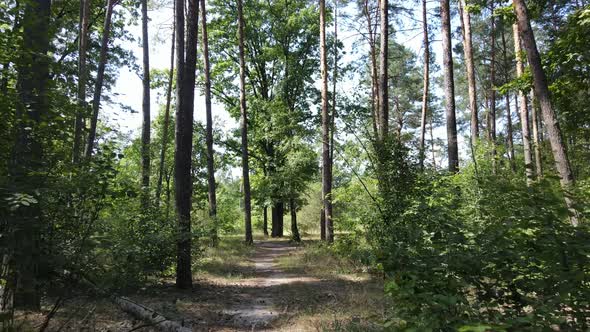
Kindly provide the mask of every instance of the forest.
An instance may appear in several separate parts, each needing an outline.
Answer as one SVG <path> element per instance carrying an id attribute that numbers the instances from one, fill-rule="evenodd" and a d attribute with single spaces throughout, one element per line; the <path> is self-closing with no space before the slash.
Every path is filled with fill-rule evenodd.
<path id="1" fill-rule="evenodd" d="M 590 56 L 590 0 L 0 0 L 0 330 L 5 331 L 581 331 L 590 330 Z"/>

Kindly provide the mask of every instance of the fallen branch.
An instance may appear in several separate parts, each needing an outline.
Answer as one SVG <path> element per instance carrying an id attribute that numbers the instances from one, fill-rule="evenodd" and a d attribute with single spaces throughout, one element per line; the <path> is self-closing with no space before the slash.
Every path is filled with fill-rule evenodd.
<path id="1" fill-rule="evenodd" d="M 141 320 L 151 324 L 151 325 L 160 330 L 166 332 L 189 332 L 193 331 L 190 327 L 186 327 L 174 321 L 172 321 L 150 308 L 124 297 L 119 297 L 113 296 L 111 299 L 114 303 L 118 305 L 121 310 L 132 315 Z"/>

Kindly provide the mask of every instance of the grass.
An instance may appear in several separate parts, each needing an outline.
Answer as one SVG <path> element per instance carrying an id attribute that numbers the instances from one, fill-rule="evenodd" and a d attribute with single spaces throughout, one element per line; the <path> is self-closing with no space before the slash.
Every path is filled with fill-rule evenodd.
<path id="1" fill-rule="evenodd" d="M 229 235 L 221 237 L 217 247 L 209 247 L 205 248 L 201 259 L 198 260 L 195 265 L 197 277 L 213 277 L 231 279 L 233 280 L 252 277 L 255 273 L 253 265 L 249 258 L 254 253 L 254 248 L 245 244 L 242 235 Z"/>

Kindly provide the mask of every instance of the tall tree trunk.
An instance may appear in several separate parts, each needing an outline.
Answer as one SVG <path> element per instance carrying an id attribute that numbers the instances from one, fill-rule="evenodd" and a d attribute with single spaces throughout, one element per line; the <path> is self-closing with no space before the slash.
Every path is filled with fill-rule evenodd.
<path id="1" fill-rule="evenodd" d="M 214 160 L 213 137 L 213 124 L 211 104 L 211 90 L 210 67 L 209 55 L 208 38 L 205 0 L 200 0 L 201 19 L 202 31 L 202 38 L 204 73 L 204 78 L 206 117 L 206 137 L 207 157 L 208 191 L 209 215 L 213 223 L 211 238 L 215 245 L 218 241 L 218 223 L 216 215 L 217 213 L 216 190 Z"/>
<path id="2" fill-rule="evenodd" d="M 117 0 L 108 0 L 107 3 L 100 53 L 99 61 L 97 70 L 97 74 L 92 105 L 92 112 L 89 131 L 86 148 L 85 157 L 90 158 L 93 152 L 95 142 L 98 118 L 103 85 L 104 79 L 104 75 L 108 52 L 108 47 L 110 36 L 112 13 Z"/>
<path id="3" fill-rule="evenodd" d="M 488 130 L 489 132 L 489 140 L 492 145 L 492 161 L 495 171 L 496 165 L 496 96 L 496 92 L 495 88 L 496 82 L 496 36 L 495 17 L 493 14 L 494 8 L 494 4 L 492 0 L 491 5 L 491 39 L 490 43 L 491 47 L 490 51 L 491 55 L 490 66 L 490 84 L 489 91 L 490 101 Z"/>
<path id="4" fill-rule="evenodd" d="M 269 235 L 268 230 L 268 208 L 269 207 L 265 206 L 263 208 L 263 232 L 265 236 L 267 236 Z"/>
<path id="5" fill-rule="evenodd" d="M 524 0 L 513 0 L 515 10 L 517 18 L 518 29 L 520 33 L 527 57 L 532 73 L 535 94 L 537 98 L 548 134 L 557 170 L 560 176 L 560 182 L 564 192 L 565 202 L 570 214 L 570 222 L 576 227 L 578 223 L 578 212 L 575 207 L 575 202 L 570 193 L 574 186 L 574 178 L 564 142 L 562 136 L 558 121 L 551 103 L 547 80 L 546 76 L 543 70 L 533 31 L 532 31 L 527 9 Z"/>
<path id="6" fill-rule="evenodd" d="M 459 3 L 460 15 L 463 35 L 464 49 L 464 56 L 466 65 L 466 69 L 469 98 L 469 105 L 471 116 L 470 126 L 471 130 L 471 141 L 472 147 L 476 147 L 479 136 L 479 123 L 477 101 L 475 74 L 473 55 L 472 38 L 470 13 L 466 7 L 466 0 L 460 0 Z"/>
<path id="7" fill-rule="evenodd" d="M 244 193 L 245 223 L 245 240 L 247 244 L 252 244 L 253 242 L 251 219 L 251 194 L 250 189 L 248 152 L 247 121 L 247 116 L 245 82 L 246 69 L 244 48 L 245 38 L 244 32 L 245 24 L 243 14 L 243 7 L 242 0 L 237 0 L 238 14 L 239 53 L 240 71 L 240 99 L 241 121 L 242 162 Z"/>
<path id="8" fill-rule="evenodd" d="M 527 186 L 531 184 L 534 178 L 530 138 L 530 131 L 527 96 L 520 90 L 518 95 L 519 105 L 519 111 L 521 123 L 524 157 Z M 524 66 L 521 51 L 521 43 L 519 30 L 517 25 L 515 23 L 513 27 L 514 44 L 516 61 L 516 73 L 517 77 L 521 77 L 524 72 Z"/>
<path id="9" fill-rule="evenodd" d="M 530 94 L 531 98 L 531 109 L 532 119 L 533 143 L 535 159 L 535 165 L 536 175 L 537 179 L 543 179 L 543 169 L 541 152 L 540 148 L 539 131 L 539 120 L 537 115 L 538 113 L 537 106 L 535 101 L 535 97 L 534 90 L 531 90 Z"/>
<path id="10" fill-rule="evenodd" d="M 367 21 L 369 42 L 371 63 L 371 100 L 373 132 L 374 136 L 377 137 L 379 136 L 379 104 L 378 97 L 379 93 L 378 84 L 378 71 L 377 66 L 376 43 L 375 32 L 373 25 L 371 13 L 369 4 L 369 0 L 365 0 L 363 10 L 365 14 Z"/>
<path id="11" fill-rule="evenodd" d="M 423 33 L 424 61 L 423 84 L 422 109 L 421 116 L 421 124 L 419 152 L 420 154 L 419 159 L 421 168 L 424 168 L 425 150 L 426 120 L 427 118 L 429 99 L 430 55 L 430 45 L 428 28 L 427 5 L 427 0 L 422 0 L 422 23 Z"/>
<path id="12" fill-rule="evenodd" d="M 381 27 L 380 46 L 380 61 L 379 84 L 379 114 L 380 132 L 379 139 L 384 140 L 388 134 L 389 130 L 389 120 L 388 77 L 388 48 L 389 42 L 388 9 L 388 0 L 380 0 L 380 23 Z"/>
<path id="13" fill-rule="evenodd" d="M 176 16 L 174 16 L 172 35 L 170 58 L 170 67 L 168 75 L 168 79 L 164 120 L 162 132 L 162 144 L 160 154 L 158 177 L 158 180 L 156 190 L 156 206 L 160 205 L 161 194 L 163 177 L 165 172 L 164 166 L 165 168 L 166 155 L 168 144 L 168 140 L 170 120 L 170 111 L 172 95 L 172 91 L 174 76 L 175 49 L 176 33 Z M 176 1 L 173 6 L 176 7 Z"/>
<path id="14" fill-rule="evenodd" d="M 453 75 L 453 64 L 451 38 L 451 30 L 450 15 L 449 0 L 441 0 L 442 43 L 443 55 L 444 82 L 445 104 L 448 150 L 448 167 L 450 172 L 457 172 L 459 163 L 458 150 L 457 130 L 455 108 L 454 82 Z"/>
<path id="15" fill-rule="evenodd" d="M 320 239 L 324 241 L 326 240 L 326 230 L 325 215 L 325 211 L 323 207 L 322 207 L 320 211 Z"/>
<path id="16" fill-rule="evenodd" d="M 177 79 L 176 127 L 175 154 L 175 194 L 178 220 L 177 258 L 176 281 L 176 287 L 183 289 L 192 288 L 191 253 L 191 212 L 192 178 L 191 174 L 194 100 L 196 57 L 196 48 L 198 36 L 198 0 L 188 0 L 186 43 L 185 38 L 184 0 L 176 0 L 176 10 Z"/>
<path id="17" fill-rule="evenodd" d="M 272 224 L 271 237 L 283 237 L 284 233 L 283 231 L 284 229 L 284 202 L 276 202 L 271 209 L 272 219 Z"/>
<path id="18" fill-rule="evenodd" d="M 151 163 L 150 157 L 151 131 L 150 98 L 150 76 L 149 53 L 149 39 L 148 24 L 149 20 L 148 15 L 147 0 L 142 0 L 141 6 L 142 16 L 142 36 L 143 58 L 143 73 L 142 82 L 143 86 L 142 107 L 143 122 L 142 123 L 141 153 L 142 157 L 141 161 L 142 171 L 141 175 L 142 191 L 141 204 L 144 211 L 149 207 L 150 203 L 149 187 L 150 183 Z"/>
<path id="19" fill-rule="evenodd" d="M 78 53 L 79 51 L 78 66 L 78 75 L 77 98 L 78 108 L 75 119 L 74 128 L 74 138 L 72 156 L 72 163 L 79 163 L 81 149 L 82 139 L 83 120 L 86 107 L 86 89 L 88 72 L 87 67 L 88 30 L 89 26 L 90 6 L 90 0 L 81 0 L 80 5 L 80 15 L 79 38 Z"/>
<path id="20" fill-rule="evenodd" d="M 322 109 L 321 114 L 322 122 L 322 196 L 325 216 L 326 230 L 326 239 L 329 243 L 333 241 L 332 213 L 331 192 L 332 180 L 330 164 L 330 125 L 328 99 L 328 74 L 327 57 L 326 34 L 326 13 L 325 0 L 320 0 L 320 55 L 321 77 L 322 85 L 321 89 Z"/>
<path id="21" fill-rule="evenodd" d="M 515 154 L 514 150 L 513 135 L 513 129 L 511 109 L 510 102 L 510 94 L 508 91 L 505 96 L 506 109 L 507 127 L 507 134 L 508 152 L 510 165 L 512 170 L 516 172 Z M 502 20 L 501 38 L 502 44 L 503 53 L 503 57 L 505 76 L 505 82 L 508 83 L 510 79 L 509 78 L 509 72 L 510 68 L 509 59 L 507 53 L 507 45 L 505 35 L 505 28 L 506 30 L 505 20 Z"/>
<path id="22" fill-rule="evenodd" d="M 43 167 L 43 148 L 37 134 L 43 117 L 46 116 L 49 106 L 46 86 L 49 74 L 49 58 L 47 54 L 49 47 L 50 0 L 35 0 L 26 2 L 23 21 L 23 37 L 21 43 L 23 58 L 17 61 L 17 89 L 19 97 L 16 116 L 18 122 L 17 135 L 11 162 L 9 191 L 15 194 L 25 194 L 37 200 L 27 206 L 22 205 L 11 214 L 8 233 L 10 236 L 8 240 L 11 255 L 2 259 L 8 264 L 7 282 L 3 288 L 3 309 L 40 310 L 39 275 L 39 264 L 42 263 L 40 245 L 42 230 L 40 201 L 42 197 L 38 192 L 43 180 L 39 173 Z"/>
<path id="23" fill-rule="evenodd" d="M 301 242 L 301 239 L 300 234 L 298 229 L 297 220 L 296 205 L 295 201 L 292 197 L 289 202 L 290 206 L 291 222 L 291 232 L 292 240 L 296 242 Z"/>
<path id="24" fill-rule="evenodd" d="M 332 113 L 330 117 L 331 122 L 330 131 L 330 163 L 329 161 L 330 169 L 330 174 L 333 175 L 334 163 L 334 153 L 335 145 L 334 145 L 336 126 L 335 121 L 337 114 L 336 106 L 337 96 L 338 65 L 338 0 L 334 0 L 334 44 L 333 48 L 334 54 L 333 82 L 332 107 Z"/>

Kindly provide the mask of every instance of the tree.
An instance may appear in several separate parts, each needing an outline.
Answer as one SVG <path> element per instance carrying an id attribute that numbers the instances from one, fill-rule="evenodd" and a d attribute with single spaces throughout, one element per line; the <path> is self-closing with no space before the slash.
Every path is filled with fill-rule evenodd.
<path id="1" fill-rule="evenodd" d="M 168 73 L 168 78 L 166 94 L 166 99 L 163 129 L 162 140 L 159 164 L 158 179 L 156 190 L 156 206 L 160 206 L 160 200 L 163 178 L 165 172 L 164 168 L 168 143 L 168 135 L 170 120 L 170 111 L 172 95 L 172 90 L 174 77 L 175 49 L 175 44 L 176 38 L 175 34 L 176 30 L 176 14 L 174 18 L 172 34 L 170 58 L 170 67 Z M 174 6 L 176 6 L 176 2 L 174 2 Z"/>
<path id="2" fill-rule="evenodd" d="M 531 27 L 527 8 L 524 0 L 512 0 L 516 14 L 518 28 L 531 70 L 533 78 L 534 91 L 538 101 L 551 145 L 556 167 L 560 177 L 560 181 L 564 194 L 565 202 L 570 214 L 570 222 L 576 227 L 578 223 L 578 212 L 575 207 L 574 199 L 570 196 L 574 185 L 574 178 L 557 118 L 551 103 L 550 95 L 546 76 L 542 66 L 541 60 L 533 32 Z"/>
<path id="3" fill-rule="evenodd" d="M 449 172 L 457 172 L 459 164 L 458 149 L 457 130 L 455 108 L 455 99 L 453 73 L 453 65 L 451 41 L 451 32 L 450 15 L 449 0 L 441 0 L 442 41 L 443 57 L 443 63 L 444 79 L 443 88 L 445 96 L 445 107 L 447 134 Z"/>
<path id="4" fill-rule="evenodd" d="M 322 196 L 324 208 L 326 233 L 326 240 L 333 243 L 333 234 L 331 192 L 332 180 L 330 164 L 330 125 L 328 101 L 328 74 L 327 57 L 326 34 L 326 11 L 325 0 L 320 0 L 320 49 L 321 87 L 321 108 L 322 130 Z"/>
<path id="5" fill-rule="evenodd" d="M 245 240 L 247 244 L 252 244 L 253 242 L 251 216 L 251 194 L 249 174 L 248 132 L 248 120 L 246 104 L 246 69 L 244 43 L 244 29 L 245 23 L 244 21 L 242 0 L 237 0 L 238 14 L 238 28 L 239 50 L 240 78 L 240 107 L 241 119 L 240 123 L 241 129 L 242 170 L 244 194 L 245 232 Z"/>
<path id="6" fill-rule="evenodd" d="M 43 168 L 43 147 L 40 135 L 43 120 L 48 116 L 49 104 L 47 92 L 47 83 L 49 75 L 49 58 L 47 54 L 50 43 L 49 29 L 50 23 L 51 0 L 34 0 L 26 3 L 22 25 L 23 31 L 21 46 L 22 58 L 17 61 L 17 87 L 19 99 L 17 106 L 17 135 L 10 167 L 10 200 L 17 204 L 11 216 L 10 233 L 12 237 L 9 242 L 14 251 L 10 256 L 4 257 L 3 266 L 7 261 L 9 270 L 2 301 L 3 309 L 17 308 L 36 311 L 40 309 L 39 266 L 41 259 L 40 243 L 43 226 L 41 222 L 42 213 L 40 203 L 41 195 L 39 191 L 43 183 L 43 178 L 40 174 Z M 27 199 L 25 203 L 18 200 L 19 195 Z"/>
<path id="7" fill-rule="evenodd" d="M 512 116 L 510 103 L 511 103 L 510 97 L 510 93 L 508 90 L 505 94 L 506 113 L 507 125 L 507 133 L 508 153 L 510 165 L 512 170 L 516 171 L 515 153 L 514 149 Z M 502 45 L 504 69 L 505 75 L 505 84 L 508 84 L 510 80 L 510 62 L 507 53 L 507 45 L 505 35 L 506 26 L 505 24 L 506 20 L 502 19 L 501 37 Z"/>
<path id="8" fill-rule="evenodd" d="M 103 85 L 105 68 L 107 60 L 112 18 L 114 7 L 118 2 L 120 0 L 108 0 L 105 15 L 104 25 L 100 53 L 100 57 L 98 65 L 97 74 L 95 85 L 92 107 L 92 113 L 90 123 L 90 127 L 88 135 L 85 156 L 87 159 L 91 157 L 93 152 L 95 142 L 99 111 Z"/>
<path id="9" fill-rule="evenodd" d="M 519 99 L 518 107 L 520 116 L 523 145 L 525 170 L 527 185 L 531 184 L 534 178 L 533 171 L 530 137 L 530 130 L 528 110 L 528 104 L 527 97 L 523 91 L 519 89 L 518 101 Z M 516 61 L 516 73 L 518 79 L 524 74 L 524 66 L 522 56 L 520 35 L 517 24 L 513 24 L 514 45 Z"/>
<path id="10" fill-rule="evenodd" d="M 78 67 L 78 83 L 77 90 L 78 106 L 79 108 L 76 113 L 74 128 L 74 139 L 72 157 L 73 163 L 78 163 L 81 150 L 84 111 L 87 105 L 86 102 L 86 88 L 88 71 L 87 66 L 88 31 L 89 27 L 90 5 L 90 0 L 81 0 L 80 5 L 79 43 L 78 52 L 79 52 Z"/>
<path id="11" fill-rule="evenodd" d="M 176 58 L 177 76 L 176 87 L 177 91 L 175 124 L 176 124 L 174 177 L 176 206 L 178 222 L 176 284 L 177 288 L 186 289 L 192 287 L 191 253 L 191 212 L 192 178 L 191 174 L 192 160 L 193 120 L 196 61 L 196 48 L 198 36 L 197 32 L 198 26 L 198 0 L 188 0 L 188 8 L 186 24 L 187 30 L 185 43 L 185 27 L 184 0 L 176 0 L 175 4 L 176 28 Z"/>
<path id="12" fill-rule="evenodd" d="M 427 6 L 426 0 L 422 0 L 422 17 L 423 39 L 424 54 L 423 65 L 424 66 L 423 81 L 422 111 L 421 117 L 419 151 L 420 155 L 419 158 L 421 167 L 424 167 L 425 151 L 426 119 L 427 117 L 429 100 L 430 68 L 430 44 L 428 27 Z"/>
<path id="13" fill-rule="evenodd" d="M 469 99 L 469 107 L 471 114 L 470 129 L 471 127 L 471 143 L 472 147 L 476 146 L 479 135 L 479 126 L 476 88 L 472 41 L 471 22 L 471 16 L 465 0 L 459 0 L 460 19 L 463 33 L 464 53 L 468 85 Z"/>
<path id="14" fill-rule="evenodd" d="M 150 127 L 151 123 L 150 110 L 150 72 L 149 55 L 148 12 L 147 14 L 148 8 L 147 0 L 142 0 L 141 6 L 142 16 L 142 36 L 143 58 L 143 72 L 142 83 L 143 87 L 142 106 L 142 114 L 143 116 L 141 142 L 142 167 L 141 180 L 142 192 L 141 205 L 144 210 L 148 208 L 150 200 L 149 194 L 150 174 Z"/>
<path id="15" fill-rule="evenodd" d="M 531 116 L 533 136 L 533 144 L 535 159 L 535 170 L 537 179 L 543 179 L 543 169 L 541 152 L 540 141 L 539 125 L 538 112 L 538 108 L 535 101 L 534 94 L 534 90 L 531 90 L 530 97 L 531 112 Z"/>
<path id="16" fill-rule="evenodd" d="M 381 0 L 379 5 L 380 11 L 381 26 L 380 49 L 380 56 L 379 87 L 379 129 L 380 131 L 378 139 L 381 140 L 385 140 L 388 135 L 389 129 L 389 101 L 388 94 L 389 90 L 388 81 L 388 53 L 389 49 L 388 45 L 389 41 L 388 0 Z"/>
<path id="17" fill-rule="evenodd" d="M 218 227 L 216 218 L 217 210 L 215 175 L 213 140 L 213 125 L 211 105 L 211 89 L 210 66 L 209 53 L 206 10 L 205 0 L 200 0 L 202 37 L 203 57 L 204 85 L 206 116 L 206 135 L 207 157 L 207 170 L 209 213 L 209 215 L 214 223 L 211 235 L 214 244 L 218 242 Z"/>
<path id="18" fill-rule="evenodd" d="M 491 14 L 490 31 L 490 57 L 491 55 L 490 64 L 490 76 L 489 99 L 490 104 L 488 118 L 488 138 L 492 146 L 492 161 L 494 169 L 495 171 L 496 167 L 496 104 L 496 34 L 496 26 L 494 12 L 494 3 L 492 0 L 490 10 Z"/>

